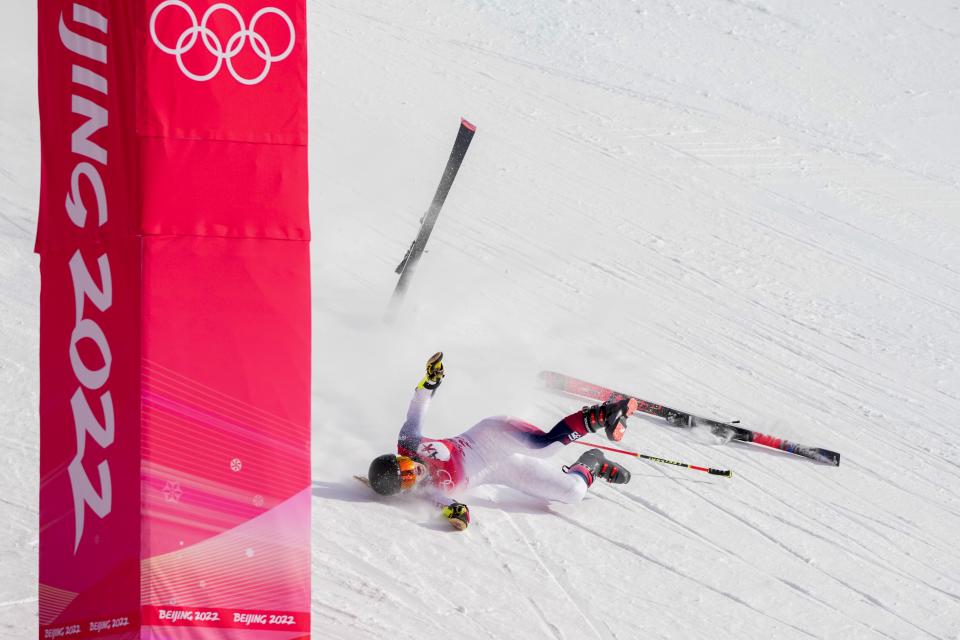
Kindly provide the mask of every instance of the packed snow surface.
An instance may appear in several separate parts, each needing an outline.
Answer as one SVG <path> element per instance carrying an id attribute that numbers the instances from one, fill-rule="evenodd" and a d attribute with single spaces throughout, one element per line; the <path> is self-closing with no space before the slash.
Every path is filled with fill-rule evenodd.
<path id="1" fill-rule="evenodd" d="M 960 6 L 954 0 L 904 3 L 764 0 L 599 0 L 309 1 L 314 320 L 314 476 L 313 627 L 316 638 L 819 638 L 960 639 L 960 124 Z M 548 427 L 581 404 L 537 388 L 536 373 L 553 369 L 792 440 L 841 452 L 841 467 L 829 467 L 753 445 L 717 444 L 652 419 L 632 418 L 624 448 L 733 471 L 731 480 L 626 458 L 634 479 L 627 486 L 596 485 L 580 505 L 546 505 L 507 489 L 484 488 L 467 497 L 475 522 L 465 534 L 451 531 L 431 508 L 407 499 L 379 499 L 350 477 L 391 448 L 427 356 L 443 349 L 448 375 L 428 415 L 427 436 L 453 435 L 487 415 L 511 414 Z M 0 98 L 0 399 L 0 510 L 0 637 L 30 638 L 36 631 L 38 269 L 32 250 L 39 178 L 33 2 L 19 0 L 0 23 L 4 88 Z M 382 321 L 400 262 L 435 188 L 462 115 L 478 128 L 397 323 Z M 558 468 L 584 450 L 573 446 L 556 457 Z"/>

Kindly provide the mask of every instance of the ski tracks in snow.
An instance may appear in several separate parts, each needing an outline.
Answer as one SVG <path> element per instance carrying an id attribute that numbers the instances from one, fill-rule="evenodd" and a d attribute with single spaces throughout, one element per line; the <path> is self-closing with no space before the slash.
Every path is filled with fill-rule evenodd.
<path id="1" fill-rule="evenodd" d="M 782 627 L 789 628 L 807 637 L 818 637 L 797 626 L 753 606 L 735 594 L 713 586 L 704 581 L 686 573 L 670 563 L 659 559 L 633 545 L 626 543 L 585 524 L 569 516 L 558 514 L 558 516 L 566 522 L 622 550 L 639 558 L 648 564 L 656 566 L 665 571 L 697 585 L 701 588 L 733 602 L 749 610 L 753 613 L 769 619 Z"/>
<path id="2" fill-rule="evenodd" d="M 781 583 L 801 596 L 830 611 L 835 615 L 849 620 L 853 623 L 885 638 L 893 638 L 866 622 L 855 619 L 828 601 L 815 595 L 811 591 L 765 569 L 736 549 L 744 546 L 733 544 L 734 550 L 722 544 L 726 539 L 714 540 L 692 528 L 673 516 L 666 510 L 658 507 L 635 492 L 620 490 L 617 493 L 642 506 L 645 511 L 656 515 L 683 531 L 690 537 L 718 552 L 724 554 Z M 602 498 L 624 507 L 623 503 L 600 493 Z M 776 543 L 795 557 L 799 557 L 796 553 L 784 546 Z M 748 524 L 751 528 L 755 529 L 765 537 L 772 539 L 754 526 Z M 640 512 L 638 516 L 643 517 L 647 514 Z M 809 559 L 799 558 L 809 564 Z"/>
<path id="3" fill-rule="evenodd" d="M 511 529 L 527 548 L 530 556 L 536 563 L 540 571 L 535 571 L 533 575 L 542 574 L 549 578 L 550 582 L 563 594 L 558 603 L 556 597 L 550 598 L 549 589 L 542 586 L 534 591 L 529 589 L 519 577 L 502 551 L 498 550 L 498 543 L 494 541 L 492 532 L 498 529 L 488 528 L 481 530 L 480 534 L 501 563 L 503 569 L 508 575 L 518 594 L 522 596 L 541 621 L 545 629 L 556 639 L 580 637 L 575 631 L 572 635 L 563 632 L 551 618 L 551 613 L 546 611 L 538 601 L 551 603 L 551 611 L 572 611 L 579 615 L 586 627 L 597 638 L 603 637 L 597 630 L 590 618 L 581 609 L 576 600 L 546 565 L 534 546 L 507 511 L 499 510 L 497 518 L 491 518 L 492 513 L 488 514 L 485 519 L 492 522 L 508 523 Z"/>
<path id="4" fill-rule="evenodd" d="M 860 12 L 867 30 L 851 32 L 836 17 L 856 10 L 825 7 L 775 12 L 751 3 L 621 4 L 534 3 L 516 12 L 508 3 L 454 5 L 441 12 L 422 4 L 323 5 L 316 24 L 326 61 L 323 89 L 329 96 L 350 89 L 348 106 L 323 101 L 326 147 L 383 156 L 380 174 L 392 165 L 404 176 L 378 190 L 425 205 L 434 186 L 429 171 L 404 171 L 436 142 L 446 152 L 448 142 L 434 124 L 463 111 L 478 124 L 478 133 L 418 276 L 421 311 L 403 344 L 445 339 L 472 380 L 500 380 L 504 359 L 536 359 L 530 368 L 567 369 L 583 377 L 602 371 L 607 383 L 705 413 L 743 413 L 744 424 L 770 434 L 839 451 L 844 460 L 838 469 L 810 464 L 782 454 L 740 444 L 712 447 L 692 441 L 686 433 L 643 423 L 641 450 L 735 469 L 729 483 L 680 481 L 682 471 L 640 472 L 626 488 L 595 487 L 577 508 L 556 507 L 554 515 L 519 513 L 496 505 L 477 506 L 477 523 L 458 538 L 375 504 L 367 518 L 436 551 L 421 552 L 424 577 L 414 583 L 434 600 L 390 600 L 371 586 L 403 577 L 390 566 L 404 554 L 381 531 L 368 536 L 380 556 L 368 555 L 350 539 L 352 530 L 323 521 L 347 562 L 340 570 L 325 556 L 321 579 L 349 595 L 323 614 L 365 616 L 365 597 L 383 614 L 412 609 L 426 636 L 444 633 L 437 619 L 463 623 L 469 633 L 497 635 L 497 605 L 519 618 L 517 633 L 545 637 L 693 637 L 719 631 L 726 637 L 881 638 L 887 640 L 956 636 L 960 619 L 960 555 L 951 543 L 960 524 L 956 180 L 932 140 L 897 148 L 906 139 L 894 114 L 938 123 L 937 82 L 904 57 L 910 36 L 948 46 L 943 34 L 913 33 L 898 12 Z M 344 169 L 339 153 L 322 158 L 319 180 L 335 193 L 319 203 L 340 216 L 327 242 L 340 250 L 349 268 L 327 266 L 336 285 L 366 292 L 391 285 L 389 271 L 346 251 L 355 238 L 377 257 L 404 244 L 394 237 L 398 207 L 389 194 L 381 216 L 368 215 L 367 186 Z M 490 593 L 488 607 L 454 583 L 440 593 L 425 582 L 449 579 L 441 558 L 456 559 L 463 578 Z M 812 69 L 842 84 L 825 84 L 821 94 L 804 94 L 824 78 L 796 84 L 798 62 L 821 63 Z M 629 594 L 593 588 L 593 574 L 627 584 Z M 357 114 L 380 123 L 371 140 L 358 139 Z M 575 406 L 555 403 L 540 415 L 545 424 Z M 936 20 L 932 8 L 901 8 L 899 12 Z M 345 404 L 356 391 L 345 384 L 335 402 Z M 378 430 L 358 434 L 356 441 L 388 437 Z M 933 57 L 926 61 L 940 73 L 953 68 Z M 496 410 L 529 410 L 530 400 Z M 716 64 L 737 51 L 739 65 Z M 331 517 L 351 518 L 355 511 L 340 508 Z M 356 83 L 356 67 L 375 82 Z M 419 196 L 402 183 L 418 179 Z"/>

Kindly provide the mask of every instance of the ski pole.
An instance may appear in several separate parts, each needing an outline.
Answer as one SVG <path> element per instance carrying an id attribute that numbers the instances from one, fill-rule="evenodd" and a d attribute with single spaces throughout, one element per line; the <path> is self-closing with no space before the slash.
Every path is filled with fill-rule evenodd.
<path id="1" fill-rule="evenodd" d="M 703 467 L 666 459 L 645 454 L 610 447 L 576 440 L 575 443 L 585 446 L 628 455 L 658 463 L 673 465 L 699 471 L 706 472 L 712 475 L 717 475 L 725 477 L 732 477 L 732 471 Z"/>

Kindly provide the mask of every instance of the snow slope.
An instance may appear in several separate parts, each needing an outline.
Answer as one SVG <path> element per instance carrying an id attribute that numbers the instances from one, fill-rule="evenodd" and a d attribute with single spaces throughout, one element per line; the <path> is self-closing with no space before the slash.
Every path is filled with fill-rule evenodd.
<path id="1" fill-rule="evenodd" d="M 0 25 L 0 74 L 3 80 L 0 95 L 0 574 L 0 638 L 36 637 L 37 620 L 38 476 L 39 459 L 38 400 L 39 261 L 33 253 L 39 186 L 39 141 L 36 78 L 36 3 L 20 0 L 5 7 Z"/>
<path id="2" fill-rule="evenodd" d="M 449 2 L 310 2 L 314 285 L 314 631 L 317 638 L 545 637 L 960 638 L 960 371 L 960 162 L 960 9 L 955 2 L 652 1 L 460 0 Z M 431 510 L 406 500 L 378 500 L 350 478 L 375 455 L 390 450 L 425 358 L 442 348 L 449 373 L 428 417 L 429 435 L 455 434 L 488 414 L 510 413 L 547 426 L 580 404 L 536 389 L 537 371 L 555 369 L 787 438 L 840 451 L 843 465 L 833 469 L 755 447 L 709 443 L 651 420 L 633 419 L 624 447 L 736 471 L 731 481 L 627 459 L 635 479 L 625 487 L 597 486 L 580 506 L 547 506 L 505 489 L 482 489 L 468 499 L 476 522 L 464 535 L 450 532 Z M 36 261 L 30 256 L 37 180 L 33 69 L 9 54 L 32 36 L 32 14 L 26 9 L 5 25 L 3 67 L 18 70 L 2 100 L 3 163 L 0 238 L 4 479 L 0 557 L 10 577 L 0 585 L 0 636 L 31 636 L 36 608 Z M 381 322 L 400 261 L 435 188 L 462 114 L 479 127 L 397 324 Z M 558 466 L 580 454 L 579 448 L 557 457 Z"/>

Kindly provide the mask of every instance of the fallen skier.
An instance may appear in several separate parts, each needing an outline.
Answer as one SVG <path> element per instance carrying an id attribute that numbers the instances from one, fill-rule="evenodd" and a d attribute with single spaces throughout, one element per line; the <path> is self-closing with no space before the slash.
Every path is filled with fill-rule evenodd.
<path id="1" fill-rule="evenodd" d="M 398 439 L 397 454 L 382 454 L 370 463 L 367 482 L 378 494 L 391 495 L 404 491 L 417 490 L 436 500 L 446 500 L 470 487 L 486 484 L 500 484 L 535 497 L 572 504 L 581 501 L 597 477 L 619 485 L 630 481 L 630 472 L 606 458 L 600 449 L 588 449 L 572 465 L 560 467 L 545 460 L 566 445 L 588 434 L 602 429 L 610 440 L 621 441 L 626 428 L 626 419 L 637 407 L 637 400 L 625 399 L 587 407 L 562 419 L 548 432 L 520 419 L 504 416 L 486 418 L 458 436 L 440 439 L 427 438 L 422 435 L 422 423 L 431 399 L 444 377 L 442 354 L 438 352 L 427 361 L 425 376 L 416 389 Z M 454 502 L 443 508 L 443 514 L 457 529 L 464 529 L 469 523 L 469 510 L 465 504 Z"/>

